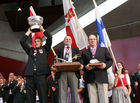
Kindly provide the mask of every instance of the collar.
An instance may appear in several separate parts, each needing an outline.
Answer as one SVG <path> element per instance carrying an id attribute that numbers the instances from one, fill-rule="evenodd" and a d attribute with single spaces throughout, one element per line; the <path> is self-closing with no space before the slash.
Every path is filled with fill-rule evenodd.
<path id="1" fill-rule="evenodd" d="M 63 47 L 67 48 L 67 47 L 71 48 L 71 46 L 66 46 L 66 45 Z"/>
<path id="2" fill-rule="evenodd" d="M 90 46 L 89 48 L 93 49 L 94 47 L 94 49 L 98 47 L 97 46 L 93 47 Z"/>

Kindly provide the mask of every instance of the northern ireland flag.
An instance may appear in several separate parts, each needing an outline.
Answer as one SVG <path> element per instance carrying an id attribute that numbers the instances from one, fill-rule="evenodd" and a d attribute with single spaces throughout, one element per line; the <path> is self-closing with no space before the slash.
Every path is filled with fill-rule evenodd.
<path id="1" fill-rule="evenodd" d="M 35 49 L 35 38 L 37 37 L 41 37 L 43 40 L 43 45 L 45 45 L 46 41 L 45 43 L 46 38 L 42 31 L 38 32 L 36 32 L 32 33 L 32 45 Z M 30 14 L 30 16 L 35 16 L 36 14 L 32 6 L 29 8 Z"/>
<path id="2" fill-rule="evenodd" d="M 80 24 L 77 19 L 77 16 L 76 15 L 74 6 L 73 6 L 71 1 L 69 0 L 63 0 L 63 5 L 64 13 L 65 21 L 66 33 L 67 35 L 72 37 L 72 47 L 78 47 L 80 50 L 88 46 L 88 40 L 87 36 L 84 31 L 80 25 Z"/>

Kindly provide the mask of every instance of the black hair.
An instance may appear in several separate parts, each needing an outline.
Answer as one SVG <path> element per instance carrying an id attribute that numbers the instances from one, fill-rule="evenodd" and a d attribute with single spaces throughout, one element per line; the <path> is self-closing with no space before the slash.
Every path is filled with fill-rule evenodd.
<path id="1" fill-rule="evenodd" d="M 42 43 L 43 39 L 40 37 L 36 37 L 35 40 L 37 39 L 41 40 Z"/>

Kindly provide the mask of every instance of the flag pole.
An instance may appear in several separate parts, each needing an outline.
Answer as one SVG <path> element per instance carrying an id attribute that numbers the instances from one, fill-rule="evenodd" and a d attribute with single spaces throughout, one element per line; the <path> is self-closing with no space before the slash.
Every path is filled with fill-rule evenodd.
<path id="1" fill-rule="evenodd" d="M 55 57 L 56 61 L 57 63 L 58 61 L 58 56 L 57 56 L 55 51 L 54 50 L 52 46 L 51 49 Z"/>
<path id="2" fill-rule="evenodd" d="M 30 10 L 31 10 L 34 16 L 36 16 L 36 14 L 32 6 L 30 6 Z"/>
<path id="3" fill-rule="evenodd" d="M 53 51 L 54 56 L 57 56 L 53 48 L 54 47 L 51 47 L 52 53 Z"/>
<path id="4" fill-rule="evenodd" d="M 58 57 L 53 48 L 52 46 L 51 49 L 56 59 L 56 61 L 57 63 L 59 59 L 60 60 L 64 62 L 65 62 L 67 61 L 61 58 L 58 58 Z"/>
<path id="5" fill-rule="evenodd" d="M 108 47 L 112 56 L 114 62 L 117 69 L 118 71 L 118 68 L 116 60 L 112 49 L 111 45 Z M 124 84 L 121 77 L 120 78 L 120 74 L 119 77 L 123 86 L 123 90 L 125 94 L 127 92 L 124 87 Z M 93 2 L 95 6 L 96 9 L 97 7 L 97 5 L 95 0 L 93 0 Z M 105 33 L 107 34 L 106 30 Z M 107 41 L 107 43 L 108 43 L 108 42 Z"/>
<path id="6" fill-rule="evenodd" d="M 109 47 L 109 49 L 111 53 L 114 63 L 118 71 L 118 68 L 116 60 L 113 52 L 112 47 Z M 120 78 L 120 74 L 119 77 L 124 88 L 124 84 L 121 77 Z M 125 90 L 125 92 L 126 92 L 126 91 Z"/>
<path id="7" fill-rule="evenodd" d="M 82 29 L 78 21 L 77 22 L 78 18 L 74 9 L 73 10 L 76 20 L 77 23 L 79 28 L 80 28 L 81 35 L 83 39 L 86 49 L 88 49 L 88 47 L 85 40 L 84 35 L 82 31 Z M 70 3 L 73 7 L 72 3 L 72 0 L 70 0 Z"/>

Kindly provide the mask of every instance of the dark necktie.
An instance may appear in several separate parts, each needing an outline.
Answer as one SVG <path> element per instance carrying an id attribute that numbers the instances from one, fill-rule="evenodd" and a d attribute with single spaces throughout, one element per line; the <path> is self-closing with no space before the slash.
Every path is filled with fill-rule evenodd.
<path id="1" fill-rule="evenodd" d="M 69 53 L 69 47 L 67 47 L 67 51 L 66 49 L 64 60 L 65 59 L 67 62 L 70 54 Z"/>

